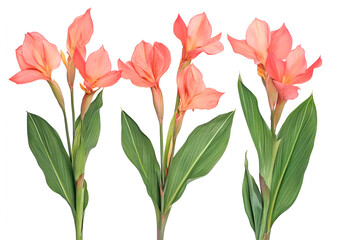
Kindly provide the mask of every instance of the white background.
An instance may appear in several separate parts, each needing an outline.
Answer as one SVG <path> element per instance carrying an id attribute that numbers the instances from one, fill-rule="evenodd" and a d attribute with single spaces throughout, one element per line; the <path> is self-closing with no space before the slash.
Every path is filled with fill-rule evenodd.
<path id="1" fill-rule="evenodd" d="M 293 48 L 302 43 L 309 66 L 321 55 L 324 64 L 314 71 L 314 76 L 309 82 L 302 85 L 299 97 L 287 104 L 281 120 L 313 92 L 318 112 L 318 128 L 315 145 L 299 196 L 294 205 L 274 223 L 271 240 L 298 239 L 339 239 L 338 226 L 339 203 L 338 182 L 338 89 L 339 17 L 335 1 L 196 1 L 60 1 L 13 1 L 3 2 L 0 11 L 1 38 L 0 43 L 0 79 L 1 83 L 0 106 L 0 239 L 66 240 L 75 238 L 72 214 L 65 201 L 49 189 L 32 153 L 28 147 L 26 129 L 26 111 L 40 115 L 56 128 L 66 144 L 62 114 L 47 84 L 43 80 L 20 86 L 7 80 L 19 70 L 15 55 L 15 49 L 22 44 L 25 32 L 38 31 L 66 53 L 67 29 L 76 16 L 83 14 L 90 6 L 94 27 L 94 34 L 87 48 L 88 53 L 96 51 L 103 43 L 110 56 L 114 70 L 119 57 L 124 61 L 130 60 L 134 47 L 142 40 L 149 42 L 159 41 L 167 45 L 171 52 L 172 64 L 160 83 L 165 98 L 165 133 L 173 111 L 176 93 L 175 76 L 181 53 L 181 42 L 173 35 L 173 24 L 179 12 L 186 23 L 193 16 L 205 11 L 213 27 L 213 36 L 221 32 L 225 51 L 215 56 L 200 55 L 193 63 L 203 72 L 205 84 L 225 93 L 216 109 L 208 111 L 187 112 L 177 143 L 179 147 L 194 128 L 220 114 L 236 109 L 230 141 L 226 152 L 214 169 L 205 177 L 190 183 L 180 200 L 174 204 L 167 225 L 165 235 L 166 240 L 203 239 L 255 239 L 244 210 L 241 191 L 244 167 L 244 154 L 248 149 L 251 174 L 258 178 L 258 162 L 255 150 L 246 125 L 238 97 L 237 80 L 240 71 L 244 82 L 258 97 L 262 113 L 268 121 L 268 106 L 265 92 L 252 61 L 234 53 L 226 38 L 226 33 L 238 39 L 244 39 L 246 30 L 255 17 L 267 21 L 273 31 L 285 23 L 293 38 Z M 130 114 L 152 141 L 158 155 L 159 146 L 157 121 L 152 103 L 150 90 L 136 87 L 127 80 L 121 79 L 116 85 L 103 91 L 104 105 L 101 111 L 102 129 L 98 145 L 91 153 L 87 162 L 86 171 L 90 200 L 86 212 L 84 227 L 84 239 L 146 239 L 155 239 L 156 231 L 155 211 L 138 172 L 125 156 L 120 143 L 120 108 Z M 62 89 L 66 102 L 69 103 L 69 93 L 66 82 L 64 65 L 52 73 Z M 76 86 L 76 105 L 78 109 L 83 94 L 78 86 L 81 79 L 77 73 Z M 71 115 L 67 104 L 69 120 Z"/>

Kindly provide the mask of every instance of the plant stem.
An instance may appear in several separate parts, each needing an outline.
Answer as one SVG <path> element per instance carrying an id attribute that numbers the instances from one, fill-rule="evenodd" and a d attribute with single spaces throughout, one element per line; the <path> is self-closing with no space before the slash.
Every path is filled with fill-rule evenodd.
<path id="1" fill-rule="evenodd" d="M 82 240 L 83 219 L 84 215 L 84 196 L 85 190 L 83 186 L 84 176 L 83 174 L 82 174 L 77 181 L 76 186 L 76 213 L 75 220 L 76 236 L 76 240 Z"/>
<path id="2" fill-rule="evenodd" d="M 71 147 L 69 133 L 68 127 L 67 116 L 65 111 L 66 110 L 62 108 L 62 110 L 64 118 L 65 127 L 67 140 L 68 150 L 70 158 L 71 160 Z"/>
<path id="3" fill-rule="evenodd" d="M 75 117 L 74 102 L 74 92 L 73 87 L 71 90 L 70 88 L 71 102 L 72 115 L 72 119 L 73 135 L 73 140 L 74 142 L 75 127 Z"/>
<path id="4" fill-rule="evenodd" d="M 164 151 L 163 146 L 163 124 L 159 122 L 160 136 L 160 162 L 162 166 L 161 165 L 162 170 L 165 166 L 163 166 L 164 162 L 164 155 L 163 157 L 164 152 L 162 151 Z M 161 183 L 163 186 L 164 182 L 164 176 L 165 178 L 164 174 L 161 174 Z"/>
<path id="5" fill-rule="evenodd" d="M 158 210 L 156 206 L 157 227 L 157 240 L 163 240 L 164 238 L 164 234 L 166 225 L 170 210 L 168 210 L 166 214 L 160 213 L 162 212 Z"/>

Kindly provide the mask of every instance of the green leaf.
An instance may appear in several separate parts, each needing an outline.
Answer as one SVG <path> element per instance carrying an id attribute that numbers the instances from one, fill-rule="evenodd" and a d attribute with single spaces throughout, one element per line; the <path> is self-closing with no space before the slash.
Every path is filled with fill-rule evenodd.
<path id="1" fill-rule="evenodd" d="M 257 240 L 259 237 L 260 229 L 262 217 L 263 205 L 263 200 L 261 194 L 257 185 L 253 177 L 250 173 L 248 169 L 248 164 L 247 155 L 245 158 L 245 170 L 243 184 L 242 192 L 243 196 L 243 200 L 246 213 L 250 222 L 251 226 L 255 233 Z"/>
<path id="2" fill-rule="evenodd" d="M 242 107 L 249 130 L 258 154 L 260 175 L 264 178 L 264 180 L 270 188 L 270 173 L 272 169 L 272 158 L 273 154 L 272 150 L 274 141 L 273 141 L 271 132 L 263 118 L 260 113 L 257 100 L 255 96 L 242 82 L 240 75 L 239 76 L 238 85 L 238 89 Z"/>
<path id="3" fill-rule="evenodd" d="M 84 180 L 84 184 L 83 186 L 85 190 L 84 197 L 84 212 L 88 204 L 89 198 L 88 190 L 87 188 L 87 184 L 86 180 Z"/>
<path id="4" fill-rule="evenodd" d="M 55 192 L 59 194 L 67 201 L 71 208 L 75 209 L 74 183 L 73 174 L 71 163 L 68 155 L 57 132 L 45 120 L 38 116 L 27 112 L 27 126 L 29 146 L 45 176 L 48 186 Z"/>
<path id="5" fill-rule="evenodd" d="M 311 96 L 301 104 L 289 115 L 278 134 L 278 139 L 281 141 L 278 149 L 273 175 L 274 173 L 274 178 L 272 184 L 272 188 L 271 201 L 273 209 L 273 216 L 272 223 L 285 211 L 292 205 L 298 196 L 313 147 L 316 133 L 317 123 L 317 119 L 316 108 L 313 100 L 313 96 Z"/>
<path id="6" fill-rule="evenodd" d="M 165 214 L 172 204 L 180 198 L 188 182 L 206 175 L 216 164 L 223 154 L 227 146 L 230 135 L 231 126 L 233 120 L 234 112 L 220 115 L 209 122 L 198 127 L 191 133 L 184 144 L 171 161 L 170 167 L 168 173 L 164 199 L 165 205 Z"/>
<path id="7" fill-rule="evenodd" d="M 122 146 L 124 151 L 126 155 L 138 170 L 143 180 L 147 190 L 148 194 L 151 198 L 154 204 L 160 209 L 160 168 L 151 142 L 146 135 L 142 132 L 138 126 L 131 117 L 127 115 L 124 111 L 121 112 L 122 134 Z"/>

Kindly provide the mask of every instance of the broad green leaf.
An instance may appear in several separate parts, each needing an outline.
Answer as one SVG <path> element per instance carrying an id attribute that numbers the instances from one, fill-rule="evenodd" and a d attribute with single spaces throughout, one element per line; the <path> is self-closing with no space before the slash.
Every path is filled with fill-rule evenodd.
<path id="1" fill-rule="evenodd" d="M 242 192 L 243 196 L 243 200 L 246 213 L 250 222 L 251 226 L 255 233 L 257 240 L 259 237 L 260 229 L 262 216 L 263 206 L 263 200 L 261 194 L 257 185 L 253 177 L 250 173 L 248 169 L 248 161 L 246 156 L 245 159 L 245 170 L 243 184 Z"/>
<path id="2" fill-rule="evenodd" d="M 126 155 L 138 170 L 146 186 L 147 191 L 152 200 L 156 206 L 160 209 L 160 168 L 154 152 L 153 146 L 151 142 L 146 135 L 142 132 L 138 126 L 131 117 L 127 115 L 124 111 L 121 112 L 122 134 L 121 136 L 122 140 L 122 146 L 124 151 Z"/>
<path id="3" fill-rule="evenodd" d="M 260 173 L 264 180 L 270 188 L 270 173 L 273 166 L 272 165 L 273 161 L 272 160 L 273 152 L 272 154 L 273 145 L 273 141 L 271 132 L 263 118 L 260 113 L 257 100 L 253 93 L 243 84 L 240 76 L 239 75 L 238 85 L 238 89 L 241 103 L 242 107 L 249 130 L 258 154 L 259 162 L 259 167 Z"/>
<path id="4" fill-rule="evenodd" d="M 74 182 L 73 177 L 73 173 L 70 159 L 57 132 L 45 120 L 38 116 L 27 112 L 27 126 L 29 146 L 45 176 L 48 186 L 55 192 L 61 195 L 69 204 L 75 210 Z"/>
<path id="5" fill-rule="evenodd" d="M 84 212 L 88 204 L 89 198 L 88 190 L 87 187 L 87 183 L 85 179 L 84 182 L 84 186 L 83 186 L 85 190 L 84 197 Z"/>
<path id="6" fill-rule="evenodd" d="M 317 119 L 316 108 L 313 100 L 313 96 L 311 96 L 301 104 L 289 115 L 278 134 L 278 138 L 281 141 L 277 153 L 274 169 L 271 195 L 273 211 L 273 215 L 272 224 L 278 216 L 288 209 L 294 202 L 298 196 L 313 147 L 316 133 L 317 123 Z"/>
<path id="7" fill-rule="evenodd" d="M 191 181 L 206 175 L 216 164 L 223 154 L 227 146 L 230 135 L 231 126 L 233 120 L 234 112 L 220 115 L 209 122 L 198 127 L 191 133 L 184 144 L 171 161 L 170 167 L 168 172 L 167 181 L 165 188 L 165 209 L 164 213 L 169 209 L 172 204 L 180 198 L 187 184 Z"/>

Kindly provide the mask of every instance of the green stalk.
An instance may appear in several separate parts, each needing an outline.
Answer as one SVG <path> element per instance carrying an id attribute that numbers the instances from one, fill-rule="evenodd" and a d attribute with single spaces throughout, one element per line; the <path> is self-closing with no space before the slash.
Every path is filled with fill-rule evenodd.
<path id="1" fill-rule="evenodd" d="M 82 234 L 83 227 L 84 207 L 84 198 L 85 190 L 83 186 L 84 176 L 85 175 L 81 175 L 77 181 L 76 188 L 76 213 L 75 220 L 76 236 L 76 240 L 81 240 L 83 239 Z"/>
<path id="2" fill-rule="evenodd" d="M 73 89 L 74 88 L 70 89 L 71 101 L 72 116 L 72 120 L 73 134 L 73 140 L 74 142 L 75 127 L 75 117 L 74 102 L 74 93 Z"/>
<path id="3" fill-rule="evenodd" d="M 62 108 L 62 110 L 64 118 L 65 127 L 67 140 L 68 150 L 70 158 L 71 160 L 71 147 L 69 133 L 68 127 L 67 116 L 65 111 L 66 110 Z"/>

